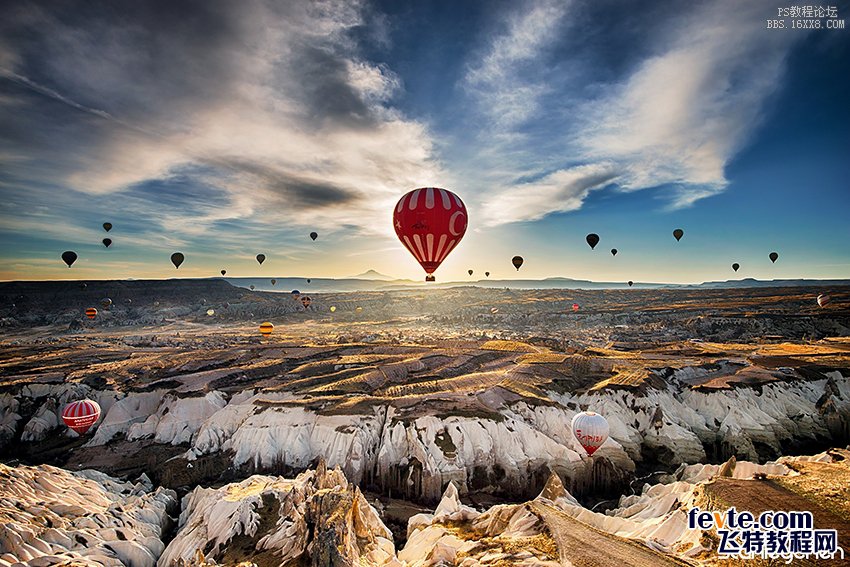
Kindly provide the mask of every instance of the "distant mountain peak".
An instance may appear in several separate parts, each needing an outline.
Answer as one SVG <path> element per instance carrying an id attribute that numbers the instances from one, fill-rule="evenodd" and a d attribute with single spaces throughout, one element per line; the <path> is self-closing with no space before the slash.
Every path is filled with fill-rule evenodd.
<path id="1" fill-rule="evenodd" d="M 373 269 L 367 271 L 358 275 L 352 276 L 352 279 L 362 279 L 377 280 L 392 281 L 396 279 L 396 278 L 382 274 Z"/>

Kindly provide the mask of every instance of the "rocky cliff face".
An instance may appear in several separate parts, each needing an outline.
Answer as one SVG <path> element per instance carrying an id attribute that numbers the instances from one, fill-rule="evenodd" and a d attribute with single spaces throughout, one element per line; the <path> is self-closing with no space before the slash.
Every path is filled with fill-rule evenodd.
<path id="1" fill-rule="evenodd" d="M 353 565 L 376 566 L 401 566 L 396 557 L 391 534 L 374 509 L 355 486 L 350 484 L 340 469 L 328 470 L 322 462 L 316 470 L 303 473 L 293 480 L 258 475 L 217 489 L 197 488 L 184 498 L 178 534 L 168 545 L 160 560 L 160 565 L 175 565 L 234 564 L 247 558 L 259 565 L 281 565 L 293 563 L 326 567 L 340 567 Z"/>
<path id="2" fill-rule="evenodd" d="M 0 566 L 27 564 L 34 567 L 58 564 L 93 564 L 119 567 L 123 566 L 154 567 L 164 548 L 162 537 L 171 524 L 169 512 L 174 513 L 178 506 L 176 494 L 170 490 L 152 487 L 145 476 L 135 483 L 118 481 L 102 473 L 92 470 L 73 472 L 45 465 L 37 467 L 10 467 L 0 463 Z"/>

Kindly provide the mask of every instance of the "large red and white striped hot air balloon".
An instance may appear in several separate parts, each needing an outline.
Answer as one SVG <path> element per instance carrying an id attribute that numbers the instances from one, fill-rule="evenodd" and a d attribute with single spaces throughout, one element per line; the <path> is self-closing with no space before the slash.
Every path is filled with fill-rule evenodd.
<path id="1" fill-rule="evenodd" d="M 427 274 L 426 281 L 434 281 L 433 273 L 457 245 L 465 234 L 468 222 L 467 210 L 461 199 L 453 192 L 439 188 L 430 187 L 412 190 L 400 198 L 394 210 L 393 221 L 396 235 L 421 265 Z"/>
<path id="2" fill-rule="evenodd" d="M 826 305 L 830 303 L 830 299 L 829 295 L 821 294 L 817 296 L 817 301 L 818 305 L 822 308 L 826 306 Z"/>
<path id="3" fill-rule="evenodd" d="M 573 435 L 587 452 L 591 456 L 598 448 L 602 446 L 609 436 L 609 426 L 607 420 L 602 416 L 593 412 L 582 412 L 573 417 L 572 424 Z"/>
<path id="4" fill-rule="evenodd" d="M 98 403 L 89 399 L 83 399 L 71 403 L 65 406 L 62 412 L 62 418 L 64 423 L 71 429 L 81 435 L 85 434 L 98 420 L 101 413 L 101 409 Z"/>

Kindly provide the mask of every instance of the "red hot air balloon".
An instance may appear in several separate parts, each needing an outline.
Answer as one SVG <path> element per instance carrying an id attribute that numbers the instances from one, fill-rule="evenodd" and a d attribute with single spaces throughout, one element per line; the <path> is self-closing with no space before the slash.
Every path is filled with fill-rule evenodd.
<path id="1" fill-rule="evenodd" d="M 469 221 L 465 205 L 457 195 L 445 189 L 430 187 L 412 190 L 400 198 L 394 210 L 393 221 L 396 235 L 421 265 L 427 274 L 426 281 L 433 281 L 433 273 L 464 236 Z"/>
<path id="2" fill-rule="evenodd" d="M 593 412 L 582 412 L 573 417 L 572 423 L 572 427 L 574 435 L 584 449 L 587 451 L 588 455 L 593 455 L 598 448 L 602 446 L 609 436 L 609 425 L 606 419 L 602 416 Z"/>
<path id="3" fill-rule="evenodd" d="M 101 409 L 98 403 L 89 399 L 85 399 L 70 403 L 62 410 L 62 419 L 65 424 L 76 432 L 81 435 L 85 434 L 90 428 L 100 418 Z"/>
<path id="4" fill-rule="evenodd" d="M 576 312 L 580 309 L 579 304 L 575 303 L 572 305 L 572 309 L 575 313 Z"/>

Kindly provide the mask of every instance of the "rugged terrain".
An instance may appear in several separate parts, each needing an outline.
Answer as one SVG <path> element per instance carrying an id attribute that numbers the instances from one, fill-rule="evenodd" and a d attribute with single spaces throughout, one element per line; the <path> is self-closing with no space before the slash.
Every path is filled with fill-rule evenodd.
<path id="1" fill-rule="evenodd" d="M 28 469 L 22 465 L 48 465 L 72 471 L 96 470 L 133 482 L 143 473 L 145 492 L 174 495 L 165 506 L 176 519 L 176 498 L 183 498 L 176 540 L 166 520 L 161 521 L 164 563 L 256 560 L 257 564 L 276 564 L 280 556 L 316 564 L 431 564 L 594 564 L 578 550 L 582 541 L 613 558 L 627 554 L 632 565 L 705 560 L 711 546 L 687 547 L 669 533 L 647 548 L 649 524 L 612 529 L 603 518 L 632 518 L 626 511 L 648 481 L 683 482 L 683 464 L 720 463 L 732 457 L 761 464 L 788 454 L 810 454 L 850 442 L 850 288 L 831 289 L 832 304 L 821 310 L 813 300 L 823 290 L 800 288 L 721 290 L 504 290 L 458 289 L 314 295 L 308 310 L 285 293 L 252 292 L 215 280 L 155 282 L 19 283 L 0 285 L 5 332 L 0 360 L 0 449 L 10 475 L 69 474 L 58 469 Z M 776 489 L 823 500 L 831 518 L 848 517 L 825 484 L 807 462 L 770 467 Z M 605 415 L 611 427 L 610 439 L 591 457 L 576 443 L 569 426 L 573 414 L 589 408 Z M 58 415 L 65 403 L 84 397 L 97 400 L 104 411 L 99 424 L 83 438 L 61 426 Z M 202 516 L 218 505 L 215 543 Z M 846 468 L 844 452 L 823 459 L 836 471 Z M 652 504 L 657 524 L 672 525 L 662 504 Z M 276 324 L 271 337 L 260 337 L 256 326 L 265 319 Z M 278 534 L 286 532 L 300 542 L 284 549 Z M 249 519 L 259 507 L 281 517 Z M 717 500 L 739 502 L 731 486 Z M 81 314 L 90 305 L 100 310 L 93 322 Z M 325 555 L 331 548 L 349 550 L 334 560 Z M 326 537 L 315 530 L 316 522 L 333 527 Z M 114 303 L 106 310 L 98 302 L 105 296 Z M 433 517 L 420 516 L 439 502 Z"/>

